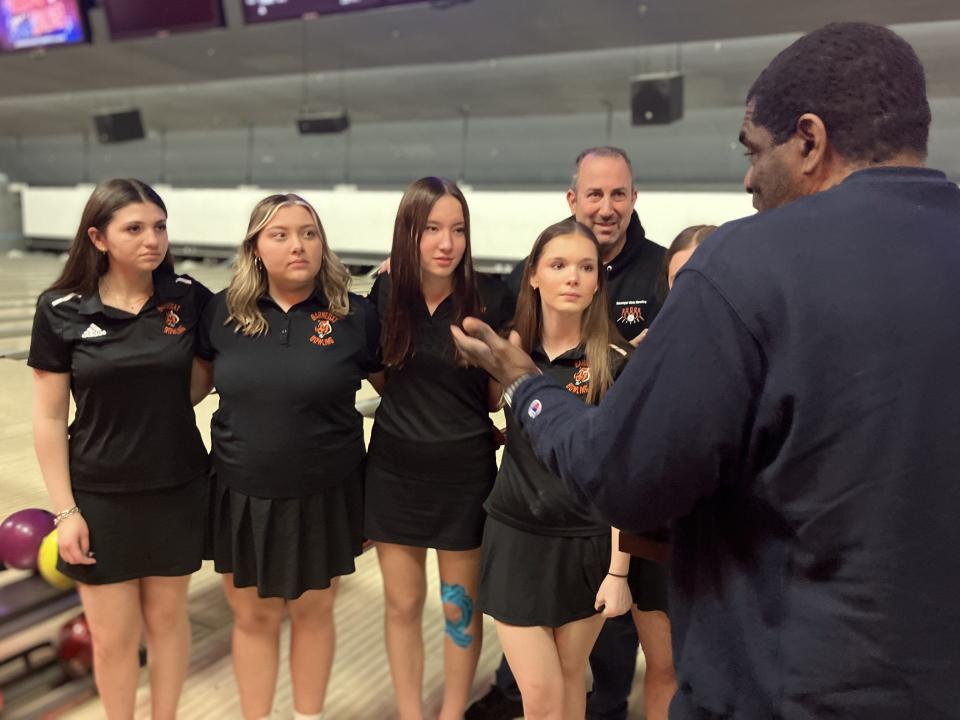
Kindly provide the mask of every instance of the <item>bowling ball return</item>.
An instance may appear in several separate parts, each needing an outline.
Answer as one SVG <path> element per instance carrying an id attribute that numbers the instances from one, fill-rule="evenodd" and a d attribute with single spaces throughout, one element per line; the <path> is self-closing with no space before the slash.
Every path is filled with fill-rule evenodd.
<path id="1" fill-rule="evenodd" d="M 61 626 L 80 612 L 80 602 L 76 591 L 55 588 L 38 575 L 5 571 L 0 578 L 0 706 L 3 720 L 19 720 L 27 718 L 51 718 L 96 694 L 92 674 L 75 680 L 66 673 L 58 658 L 58 638 Z"/>
<path id="2" fill-rule="evenodd" d="M 0 719 L 5 720 L 45 720 L 57 718 L 68 710 L 96 695 L 91 662 L 92 652 L 82 645 L 89 640 L 89 633 L 70 632 L 85 623 L 80 616 L 82 612 L 79 596 L 75 589 L 65 589 L 52 586 L 42 576 L 26 571 L 8 569 L 0 572 Z M 146 665 L 146 651 L 141 647 L 140 666 Z"/>

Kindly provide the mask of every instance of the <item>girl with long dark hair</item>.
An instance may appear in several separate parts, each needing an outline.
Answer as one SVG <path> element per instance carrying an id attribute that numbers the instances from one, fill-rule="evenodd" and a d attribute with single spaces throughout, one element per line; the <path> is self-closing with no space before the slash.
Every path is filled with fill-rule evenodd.
<path id="1" fill-rule="evenodd" d="M 454 182 L 429 176 L 411 184 L 402 198 L 395 223 L 389 275 L 380 275 L 371 293 L 381 315 L 385 376 L 371 379 L 382 394 L 370 442 L 366 478 L 365 536 L 376 542 L 386 598 L 386 644 L 400 720 L 421 720 L 423 663 L 422 612 L 426 594 L 425 561 L 427 548 L 437 549 L 446 631 L 444 646 L 444 694 L 440 720 L 462 719 L 471 690 L 482 639 L 481 614 L 476 604 L 481 540 L 485 516 L 482 505 L 496 475 L 495 450 L 489 413 L 500 402 L 485 371 L 465 366 L 455 349 L 449 327 L 469 315 L 481 315 L 496 328 L 507 319 L 511 302 L 503 284 L 474 272 L 470 251 L 469 211 L 465 198 Z"/>
<path id="2" fill-rule="evenodd" d="M 145 635 L 150 667 L 152 718 L 174 718 L 188 663 L 191 636 L 186 607 L 189 575 L 201 567 L 207 483 L 207 454 L 195 423 L 190 390 L 196 325 L 210 291 L 189 277 L 174 275 L 163 201 L 147 184 L 133 179 L 117 179 L 98 184 L 87 202 L 63 272 L 38 301 L 28 362 L 34 369 L 33 426 L 37 456 L 58 522 L 59 570 L 76 581 L 92 636 L 95 678 L 107 719 L 133 717 L 139 667 L 138 652 L 141 634 Z M 75 420 L 67 427 L 70 394 L 76 402 Z"/>

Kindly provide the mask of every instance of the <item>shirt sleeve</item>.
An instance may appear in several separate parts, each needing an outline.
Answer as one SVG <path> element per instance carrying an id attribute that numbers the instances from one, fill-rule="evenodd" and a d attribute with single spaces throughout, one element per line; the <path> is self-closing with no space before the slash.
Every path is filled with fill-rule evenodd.
<path id="1" fill-rule="evenodd" d="M 51 372 L 70 372 L 72 364 L 72 345 L 64 340 L 62 322 L 57 316 L 49 296 L 40 296 L 34 315 L 30 346 L 27 363 L 30 367 Z"/>
<path id="2" fill-rule="evenodd" d="M 361 357 L 360 367 L 367 373 L 376 373 L 383 370 L 381 346 L 380 341 L 380 322 L 377 309 L 373 304 L 361 298 L 355 298 L 358 305 L 358 311 L 362 314 L 365 345 Z"/>
<path id="3" fill-rule="evenodd" d="M 201 315 L 206 307 L 214 296 L 213 292 L 209 290 L 206 286 L 196 280 L 191 278 L 193 284 L 194 300 L 196 304 L 198 315 Z"/>
<path id="4" fill-rule="evenodd" d="M 203 306 L 199 321 L 196 327 L 194 353 L 197 357 L 209 361 L 213 361 L 216 353 L 212 340 L 212 329 L 219 301 L 216 297 L 209 295 Z"/>
<path id="5" fill-rule="evenodd" d="M 712 283 L 696 271 L 681 273 L 660 317 L 599 406 L 588 407 L 542 377 L 523 382 L 514 395 L 514 408 L 539 457 L 571 486 L 581 500 L 592 502 L 614 526 L 633 531 L 651 530 L 689 512 L 699 499 L 714 494 L 721 485 L 743 477 L 752 420 L 762 386 L 764 362 L 761 349 L 734 310 Z"/>
<path id="6" fill-rule="evenodd" d="M 503 327 L 513 319 L 515 308 L 515 301 L 505 283 L 496 277 L 489 275 L 484 275 L 481 282 L 481 297 L 484 308 L 484 319 L 494 330 L 499 332 Z"/>

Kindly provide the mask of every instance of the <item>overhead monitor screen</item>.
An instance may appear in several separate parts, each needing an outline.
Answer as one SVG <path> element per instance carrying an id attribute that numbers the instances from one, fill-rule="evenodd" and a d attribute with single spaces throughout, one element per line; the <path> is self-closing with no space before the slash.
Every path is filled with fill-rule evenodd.
<path id="1" fill-rule="evenodd" d="M 112 39 L 125 39 L 147 37 L 187 31 L 203 30 L 224 26 L 224 21 L 221 0 L 101 0 L 105 12 Z"/>
<path id="2" fill-rule="evenodd" d="M 306 15 L 324 15 L 373 9 L 402 4 L 422 3 L 426 0 L 243 0 L 244 17 L 247 23 L 255 23 L 300 18 Z"/>
<path id="3" fill-rule="evenodd" d="M 85 17 L 79 6 L 80 0 L 0 0 L 0 49 L 7 51 L 68 44 L 88 42 Z"/>

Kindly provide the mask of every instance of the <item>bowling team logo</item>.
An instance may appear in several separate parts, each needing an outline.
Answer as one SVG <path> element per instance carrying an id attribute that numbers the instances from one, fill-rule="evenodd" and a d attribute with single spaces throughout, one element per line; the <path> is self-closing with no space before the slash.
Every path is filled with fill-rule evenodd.
<path id="1" fill-rule="evenodd" d="M 174 303 L 165 303 L 157 306 L 157 310 L 164 314 L 164 322 L 162 331 L 164 334 L 177 336 L 186 332 L 186 327 L 182 324 L 180 315 L 181 305 Z"/>
<path id="2" fill-rule="evenodd" d="M 643 308 L 639 305 L 627 305 L 621 308 L 621 314 L 617 321 L 620 324 L 631 325 L 646 321 L 642 314 Z"/>
<path id="3" fill-rule="evenodd" d="M 581 360 L 576 363 L 576 370 L 571 382 L 567 383 L 566 388 L 569 392 L 578 395 L 585 395 L 589 392 L 590 372 L 590 368 L 586 361 Z"/>
<path id="4" fill-rule="evenodd" d="M 338 318 L 331 313 L 324 311 L 320 311 L 311 314 L 311 319 L 316 323 L 314 327 L 314 334 L 310 336 L 309 341 L 314 344 L 320 346 L 327 346 L 334 345 L 335 341 L 333 337 L 333 326 L 337 322 Z"/>

